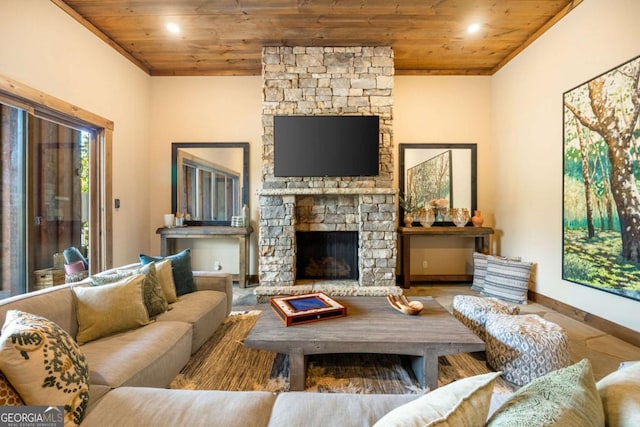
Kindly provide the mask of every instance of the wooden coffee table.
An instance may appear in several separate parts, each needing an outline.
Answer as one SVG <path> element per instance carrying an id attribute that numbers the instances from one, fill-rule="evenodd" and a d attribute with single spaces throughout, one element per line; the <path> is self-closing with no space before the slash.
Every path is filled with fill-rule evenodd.
<path id="1" fill-rule="evenodd" d="M 360 353 L 407 355 L 411 357 L 414 374 L 422 387 L 428 386 L 432 390 L 437 388 L 438 370 L 438 357 L 444 355 L 485 350 L 485 343 L 431 297 L 411 298 L 424 304 L 424 310 L 417 316 L 404 315 L 392 308 L 384 297 L 333 297 L 348 308 L 346 317 L 323 320 L 311 323 L 285 327 L 270 307 L 264 309 L 258 321 L 244 341 L 245 346 L 289 355 L 290 371 L 290 391 L 301 391 L 305 389 L 306 356 L 316 354 Z"/>

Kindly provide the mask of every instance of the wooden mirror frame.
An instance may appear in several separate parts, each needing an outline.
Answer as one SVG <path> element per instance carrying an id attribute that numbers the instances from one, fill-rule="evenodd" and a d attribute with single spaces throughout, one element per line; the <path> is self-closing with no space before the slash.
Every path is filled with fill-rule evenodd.
<path id="1" fill-rule="evenodd" d="M 249 206 L 249 142 L 243 142 L 235 143 L 231 142 L 172 142 L 171 167 L 171 183 L 172 189 L 171 200 L 172 212 L 178 212 L 178 174 L 180 169 L 178 163 L 178 149 L 195 148 L 201 149 L 206 148 L 214 149 L 221 148 L 237 148 L 242 149 L 243 158 L 242 173 L 242 186 L 240 190 L 241 198 L 241 210 L 243 205 Z M 227 226 L 231 225 L 231 219 L 227 220 L 185 220 L 184 225 L 212 225 Z M 243 214 L 240 211 L 238 215 Z"/>
<path id="2" fill-rule="evenodd" d="M 470 178 L 470 193 L 471 197 L 469 209 L 470 217 L 477 208 L 477 144 L 442 144 L 436 143 L 432 144 L 428 143 L 401 143 L 399 146 L 399 183 L 400 193 L 404 198 L 405 190 L 405 177 L 407 172 L 405 162 L 407 154 L 407 150 L 428 150 L 440 149 L 463 150 L 469 150 L 470 158 L 469 170 Z M 453 222 L 449 221 L 436 221 L 432 226 L 454 226 Z M 404 209 L 400 205 L 399 212 L 399 216 L 401 224 L 404 216 Z M 455 175 L 456 167 L 463 167 L 452 163 L 452 175 Z M 419 221 L 414 221 L 414 225 L 420 225 Z M 465 206 L 451 206 L 454 207 L 467 207 Z"/>

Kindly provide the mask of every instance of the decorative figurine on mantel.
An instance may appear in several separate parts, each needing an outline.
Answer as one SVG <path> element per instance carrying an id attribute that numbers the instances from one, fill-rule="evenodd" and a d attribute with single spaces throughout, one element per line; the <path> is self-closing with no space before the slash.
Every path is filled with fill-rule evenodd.
<path id="1" fill-rule="evenodd" d="M 476 227 L 481 227 L 483 223 L 484 219 L 483 218 L 480 210 L 476 210 L 474 211 L 474 215 L 471 219 L 472 224 Z"/>

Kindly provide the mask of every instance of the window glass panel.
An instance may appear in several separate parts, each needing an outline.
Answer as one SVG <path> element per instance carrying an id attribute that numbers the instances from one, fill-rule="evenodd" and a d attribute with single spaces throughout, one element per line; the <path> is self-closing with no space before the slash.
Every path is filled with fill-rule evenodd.
<path id="1" fill-rule="evenodd" d="M 83 212 L 88 214 L 87 203 L 89 197 L 83 197 L 83 192 L 87 195 L 89 191 L 88 172 L 88 150 L 89 134 L 69 127 L 36 117 L 33 117 L 29 127 L 29 139 L 33 149 L 33 167 L 29 175 L 32 183 L 31 200 L 33 222 L 32 237 L 29 241 L 33 246 L 30 251 L 30 264 L 35 271 L 54 267 L 54 254 L 61 253 L 67 248 L 73 246 L 77 248 L 86 256 L 88 252 L 88 216 L 83 218 Z M 83 209 L 83 198 L 86 204 Z"/>
<path id="2" fill-rule="evenodd" d="M 2 202 L 0 208 L 0 240 L 2 244 L 2 255 L 0 259 L 0 278 L 2 286 L 0 290 L 0 298 L 26 292 L 26 241 L 25 237 L 26 223 L 26 196 L 27 190 L 25 176 L 26 130 L 25 131 L 27 112 L 20 109 L 0 104 L 0 142 L 2 153 L 0 159 L 1 172 L 0 179 Z"/>

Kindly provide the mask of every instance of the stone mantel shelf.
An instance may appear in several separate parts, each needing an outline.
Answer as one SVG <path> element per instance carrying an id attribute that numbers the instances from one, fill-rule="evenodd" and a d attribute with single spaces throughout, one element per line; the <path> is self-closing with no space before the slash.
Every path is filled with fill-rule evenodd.
<path id="1" fill-rule="evenodd" d="M 398 189 L 394 188 L 348 188 L 332 187 L 330 188 L 288 188 L 266 189 L 261 189 L 256 192 L 260 196 L 275 196 L 298 195 L 394 195 L 398 193 Z"/>

